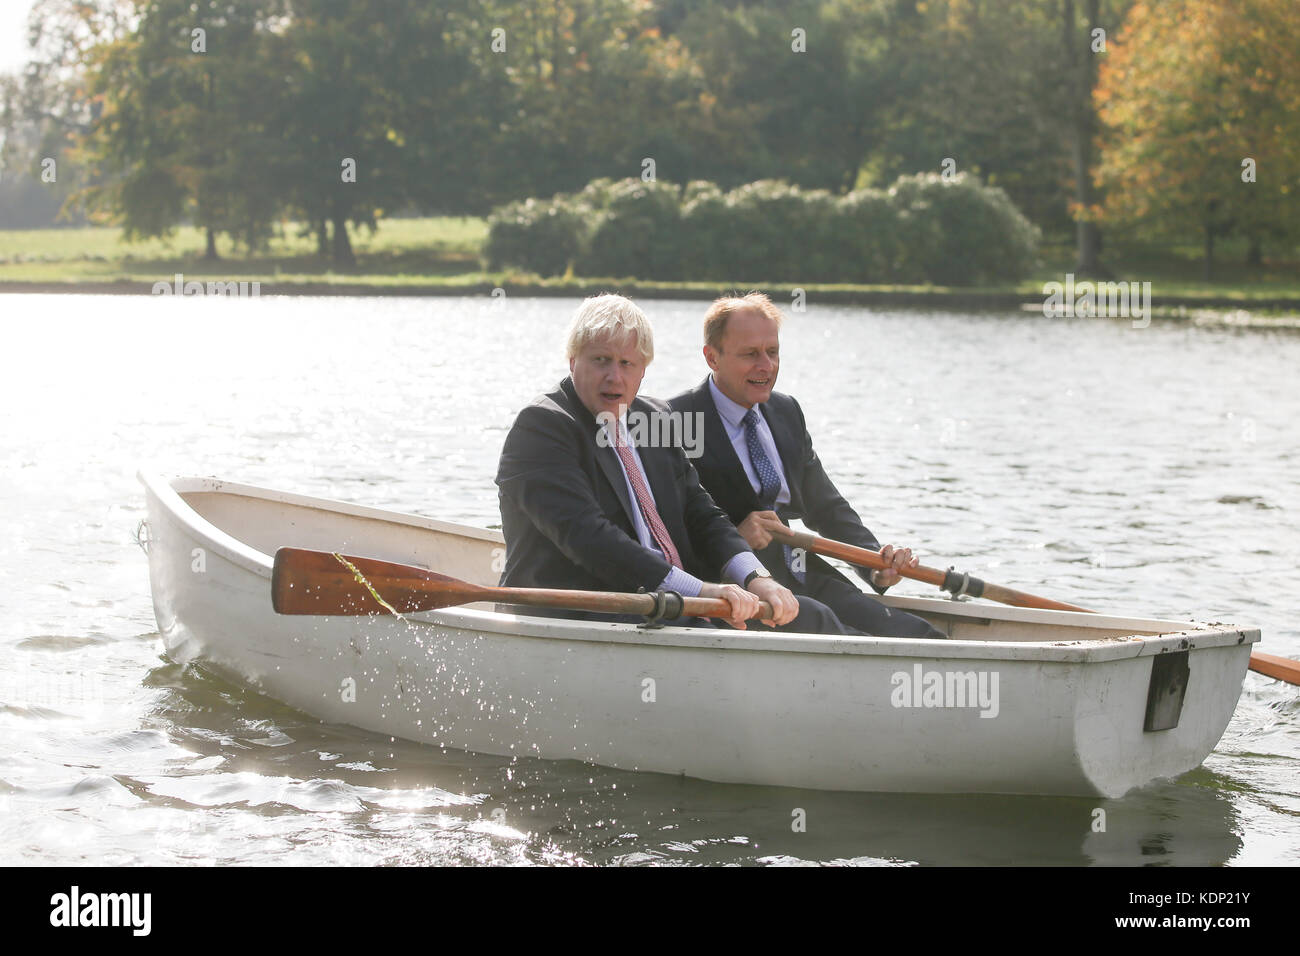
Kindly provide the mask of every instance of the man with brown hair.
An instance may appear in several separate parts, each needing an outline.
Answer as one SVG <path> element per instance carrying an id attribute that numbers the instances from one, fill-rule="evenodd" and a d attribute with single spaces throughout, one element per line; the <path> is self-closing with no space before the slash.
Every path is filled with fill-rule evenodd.
<path id="1" fill-rule="evenodd" d="M 674 412 L 705 415 L 703 450 L 695 463 L 701 482 L 775 578 L 798 595 L 811 597 L 831 608 L 844 624 L 870 635 L 943 639 L 945 635 L 917 616 L 893 609 L 869 596 L 817 555 L 802 555 L 774 540 L 771 531 L 797 518 L 822 536 L 878 551 L 891 567 L 877 571 L 857 571 L 880 594 L 901 579 L 900 571 L 920 564 L 908 548 L 882 547 L 828 477 L 813 448 L 801 408 L 793 397 L 773 391 L 780 363 L 779 332 L 783 316 L 766 295 L 753 293 L 745 296 L 720 298 L 713 303 L 704 318 L 704 356 L 712 372 L 702 384 L 669 400 Z"/>

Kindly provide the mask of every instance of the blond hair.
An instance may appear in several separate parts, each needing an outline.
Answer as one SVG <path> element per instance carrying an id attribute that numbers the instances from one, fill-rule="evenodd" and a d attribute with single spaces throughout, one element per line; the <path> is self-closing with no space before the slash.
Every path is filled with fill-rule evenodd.
<path id="1" fill-rule="evenodd" d="M 587 346 L 596 340 L 607 336 L 615 338 L 632 337 L 637 350 L 647 365 L 652 362 L 654 355 L 653 330 L 644 312 L 628 298 L 613 294 L 604 294 L 587 298 L 576 311 L 568 332 L 566 348 L 568 360 L 573 360 Z"/>
<path id="2" fill-rule="evenodd" d="M 705 344 L 721 352 L 721 344 L 728 320 L 734 315 L 748 311 L 755 311 L 774 321 L 779 331 L 784 316 L 765 293 L 752 292 L 744 296 L 720 297 L 712 303 L 704 318 L 703 328 Z"/>

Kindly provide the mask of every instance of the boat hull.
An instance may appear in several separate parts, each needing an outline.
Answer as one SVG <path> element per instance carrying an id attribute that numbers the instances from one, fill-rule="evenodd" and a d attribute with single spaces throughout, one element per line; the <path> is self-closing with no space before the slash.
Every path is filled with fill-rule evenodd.
<path id="1" fill-rule="evenodd" d="M 429 566 L 490 584 L 500 560 L 500 539 L 489 532 L 203 479 L 148 479 L 149 562 L 156 614 L 167 655 L 211 670 L 319 718 L 413 741 L 497 755 L 579 760 L 629 770 L 682 774 L 715 781 L 838 790 L 1117 795 L 1155 779 L 1175 776 L 1199 765 L 1220 738 L 1235 708 L 1256 630 L 964 605 L 919 599 L 892 599 L 962 636 L 983 628 L 1004 640 L 919 641 L 639 627 L 500 614 L 485 608 L 452 609 L 407 617 L 295 617 L 274 615 L 270 603 L 271 543 L 336 549 Z M 1154 660 L 1164 654 L 1186 654 L 1187 678 L 1176 727 L 1145 730 Z M 240 508 L 257 514 L 257 534 L 224 531 Z M 1069 641 L 1073 627 L 1097 638 Z"/>

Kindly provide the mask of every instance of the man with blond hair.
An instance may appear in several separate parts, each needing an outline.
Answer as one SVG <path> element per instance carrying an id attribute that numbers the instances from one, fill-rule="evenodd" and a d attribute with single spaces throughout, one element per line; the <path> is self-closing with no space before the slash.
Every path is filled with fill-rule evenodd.
<path id="1" fill-rule="evenodd" d="M 655 356 L 650 322 L 636 305 L 622 296 L 604 295 L 586 299 L 576 312 L 566 340 L 570 375 L 519 413 L 505 441 L 496 479 L 507 551 L 501 585 L 510 586 L 633 592 L 671 590 L 683 595 L 725 599 L 731 609 L 730 625 L 740 628 L 757 614 L 760 599 L 775 609 L 771 624 L 781 629 L 849 633 L 826 608 L 814 601 L 801 600 L 771 578 L 727 517 L 710 499 L 681 447 L 637 446 L 627 423 L 628 416 L 667 415 L 666 403 L 637 395 L 646 368 Z M 610 619 L 601 615 L 565 612 L 565 616 Z"/>
<path id="2" fill-rule="evenodd" d="M 695 462 L 702 483 L 774 576 L 797 595 L 811 597 L 829 607 L 844 624 L 865 634 L 892 637 L 945 638 L 944 634 L 919 617 L 892 608 L 872 598 L 819 556 L 801 553 L 776 541 L 771 532 L 797 518 L 822 536 L 878 551 L 891 566 L 881 571 L 857 571 L 879 594 L 901 579 L 900 571 L 920 564 L 908 548 L 882 547 L 827 475 L 813 447 L 800 406 L 793 397 L 774 391 L 780 360 L 781 313 L 765 294 L 751 293 L 743 297 L 723 297 L 714 302 L 704 317 L 704 356 L 711 372 L 702 384 L 669 400 L 672 411 L 684 415 L 704 415 L 702 453 Z"/>

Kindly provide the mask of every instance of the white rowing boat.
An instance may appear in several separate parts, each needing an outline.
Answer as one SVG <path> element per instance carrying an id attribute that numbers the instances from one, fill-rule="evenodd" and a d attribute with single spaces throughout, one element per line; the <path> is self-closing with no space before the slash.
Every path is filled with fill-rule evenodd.
<path id="1" fill-rule="evenodd" d="M 670 773 L 726 782 L 862 791 L 971 792 L 1118 796 L 1135 787 L 1196 768 L 1220 739 L 1235 709 L 1257 629 L 901 597 L 883 599 L 928 619 L 952 638 L 946 641 L 859 638 L 593 623 L 499 613 L 491 606 L 473 605 L 399 617 L 296 617 L 275 615 L 269 598 L 273 554 L 281 545 L 337 551 L 426 567 L 481 585 L 495 585 L 504 553 L 500 534 L 448 522 L 205 478 L 162 479 L 142 474 L 147 500 L 147 546 L 156 619 L 169 658 L 205 668 L 322 719 L 419 742 L 497 755 L 578 760 L 624 769 Z"/>

